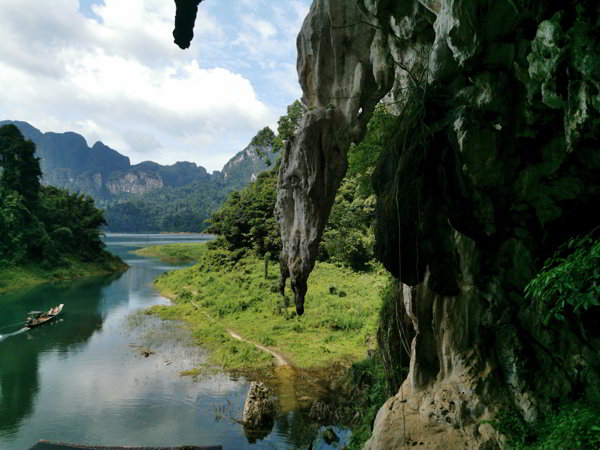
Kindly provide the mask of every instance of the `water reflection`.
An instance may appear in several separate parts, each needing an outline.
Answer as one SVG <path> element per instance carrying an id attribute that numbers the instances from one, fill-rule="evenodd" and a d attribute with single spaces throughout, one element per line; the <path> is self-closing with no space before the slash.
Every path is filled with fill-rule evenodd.
<path id="1" fill-rule="evenodd" d="M 24 318 L 26 312 L 31 309 L 47 309 L 57 304 L 68 303 L 68 308 L 52 323 L 29 330 L 17 324 L 18 330 L 5 334 L 0 342 L 0 434 L 13 434 L 21 422 L 32 410 L 34 401 L 39 389 L 39 363 L 40 355 L 53 352 L 64 354 L 75 350 L 85 344 L 94 332 L 102 328 L 102 317 L 98 308 L 102 295 L 102 289 L 114 281 L 119 276 L 109 276 L 90 280 L 58 285 L 48 285 L 2 297 L 3 315 L 3 323 L 15 323 Z M 73 292 L 77 292 L 77 298 L 73 297 Z"/>
<path id="2" fill-rule="evenodd" d="M 136 446 L 221 445 L 225 448 L 306 448 L 319 432 L 318 426 L 311 425 L 305 403 L 300 400 L 306 392 L 298 389 L 299 383 L 293 370 L 284 369 L 276 371 L 274 384 L 279 395 L 280 412 L 270 433 L 248 439 L 239 423 L 248 386 L 246 380 L 232 378 L 222 372 L 197 381 L 179 376 L 179 372 L 197 366 L 200 356 L 189 349 L 172 321 L 165 323 L 147 315 L 142 327 L 131 329 L 131 314 L 156 304 L 168 303 L 153 287 L 152 281 L 160 274 L 176 267 L 153 259 L 141 258 L 128 252 L 147 243 L 183 242 L 207 240 L 207 236 L 194 235 L 108 235 L 109 249 L 123 258 L 132 267 L 126 272 L 118 275 L 44 286 L 15 293 L 1 295 L 0 336 L 0 449 L 21 450 L 29 447 L 39 439 L 110 446 L 123 445 Z M 46 309 L 63 302 L 66 306 L 57 321 L 19 334 L 27 311 Z M 145 359 L 131 344 L 150 346 L 155 353 Z M 217 410 L 225 405 L 235 420 L 218 420 Z"/>

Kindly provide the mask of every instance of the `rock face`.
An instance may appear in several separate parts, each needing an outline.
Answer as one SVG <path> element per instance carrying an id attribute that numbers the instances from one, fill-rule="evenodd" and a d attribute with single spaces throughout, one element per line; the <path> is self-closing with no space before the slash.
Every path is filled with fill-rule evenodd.
<path id="1" fill-rule="evenodd" d="M 271 147 L 265 146 L 260 147 L 252 143 L 239 152 L 226 163 L 219 174 L 220 178 L 230 184 L 232 188 L 236 190 L 240 189 L 250 181 L 256 180 L 257 176 L 267 168 L 265 160 L 272 162 L 277 158 L 277 154 L 273 152 Z"/>
<path id="2" fill-rule="evenodd" d="M 346 153 L 350 143 L 362 138 L 369 116 L 379 99 L 393 86 L 393 68 L 386 50 L 386 34 L 363 22 L 363 12 L 356 8 L 350 8 L 348 2 L 326 0 L 313 3 L 298 39 L 298 71 L 304 94 L 303 100 L 308 108 L 295 138 L 287 142 L 280 168 L 278 188 L 278 198 L 275 213 L 281 228 L 283 249 L 280 258 L 283 287 L 286 278 L 290 275 L 298 314 L 302 315 L 308 277 L 314 266 L 320 240 L 338 188 L 347 168 Z M 351 39 L 359 34 L 362 39 Z"/>
<path id="3" fill-rule="evenodd" d="M 408 443 L 431 448 L 494 448 L 500 444 L 495 431 L 479 422 L 494 415 L 501 408 L 514 407 L 527 420 L 534 420 L 540 411 L 563 398 L 592 392 L 600 369 L 600 324 L 597 316 L 584 317 L 579 324 L 544 326 L 537 312 L 523 296 L 523 288 L 559 244 L 576 233 L 587 232 L 598 225 L 594 211 L 600 203 L 600 154 L 597 142 L 600 131 L 600 42 L 593 36 L 599 21 L 596 2 L 582 0 L 566 3 L 511 0 L 404 0 L 315 0 L 298 38 L 298 71 L 308 111 L 295 138 L 287 143 L 280 170 L 277 214 L 284 248 L 281 257 L 282 282 L 290 276 L 299 315 L 303 312 L 308 277 L 314 265 L 320 239 L 346 166 L 346 154 L 350 143 L 360 140 L 375 103 L 381 100 L 398 114 L 394 144 L 386 149 L 373 181 L 378 195 L 376 251 L 388 270 L 400 280 L 397 306 L 412 322 L 409 373 L 399 390 L 378 412 L 368 449 L 401 448 Z M 380 339 L 391 336 L 392 324 L 384 324 Z M 386 358 L 392 361 L 395 345 L 386 345 Z"/>
<path id="4" fill-rule="evenodd" d="M 243 414 L 243 418 L 244 426 L 250 429 L 263 429 L 272 427 L 275 416 L 275 404 L 270 391 L 263 383 L 256 382 L 252 382 L 246 398 Z"/>
<path id="5" fill-rule="evenodd" d="M 128 173 L 114 180 L 107 183 L 107 189 L 111 194 L 116 195 L 123 193 L 134 194 L 142 194 L 157 189 L 162 188 L 164 185 L 161 178 L 152 173 L 142 172 L 134 173 Z"/>

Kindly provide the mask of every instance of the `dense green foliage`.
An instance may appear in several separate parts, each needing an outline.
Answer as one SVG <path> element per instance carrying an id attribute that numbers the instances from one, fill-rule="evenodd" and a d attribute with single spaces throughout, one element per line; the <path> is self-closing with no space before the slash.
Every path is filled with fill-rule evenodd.
<path id="1" fill-rule="evenodd" d="M 103 212 L 94 206 L 94 200 L 90 197 L 75 193 L 70 193 L 66 190 L 45 185 L 40 192 L 40 207 L 38 215 L 50 239 L 48 243 L 49 251 L 53 253 L 54 258 L 60 258 L 60 254 L 65 252 L 87 260 L 103 253 L 104 244 L 101 238 L 101 228 L 105 223 Z"/>
<path id="2" fill-rule="evenodd" d="M 386 382 L 386 376 L 383 363 L 380 355 L 376 353 L 373 357 L 362 360 L 353 364 L 350 371 L 351 380 L 354 386 L 362 387 L 364 391 L 364 395 L 360 396 L 355 396 L 353 400 L 358 403 L 357 407 L 362 413 L 361 418 L 359 423 L 353 426 L 351 439 L 348 448 L 354 450 L 358 450 L 362 449 L 364 444 L 371 435 L 372 429 L 372 425 L 379 410 L 388 398 L 393 394 L 390 390 Z"/>
<path id="3" fill-rule="evenodd" d="M 270 127 L 266 127 L 259 131 L 256 136 L 252 139 L 251 144 L 261 147 L 266 147 L 271 148 L 274 153 L 280 152 L 284 148 L 285 142 L 293 137 L 299 128 L 300 122 L 307 110 L 306 106 L 300 100 L 295 100 L 292 104 L 287 106 L 287 111 L 285 115 L 281 116 L 278 120 L 277 134 L 273 132 Z M 265 158 L 270 167 L 271 161 L 265 153 L 259 153 L 260 156 Z"/>
<path id="4" fill-rule="evenodd" d="M 225 201 L 229 187 L 223 182 L 208 182 L 201 181 L 179 187 L 169 187 L 147 193 L 108 207 L 105 212 L 108 229 L 112 231 L 131 232 L 193 232 L 204 231 L 208 225 L 204 222 Z"/>
<path id="5" fill-rule="evenodd" d="M 281 247 L 278 229 L 273 212 L 276 198 L 277 171 L 279 166 L 265 172 L 261 173 L 256 180 L 240 191 L 232 192 L 222 208 L 213 214 L 208 232 L 217 234 L 221 237 L 215 245 L 221 245 L 229 250 L 244 249 L 253 249 L 260 255 L 264 255 L 268 252 L 273 258 L 279 254 Z"/>
<path id="6" fill-rule="evenodd" d="M 320 256 L 322 260 L 328 259 L 348 266 L 356 270 L 365 270 L 373 259 L 373 244 L 374 240 L 372 227 L 375 202 L 374 195 L 361 195 L 359 178 L 355 176 L 346 178 L 342 183 L 338 191 L 321 244 Z"/>
<path id="7" fill-rule="evenodd" d="M 101 237 L 100 229 L 105 223 L 102 211 L 96 208 L 91 198 L 53 187 L 42 187 L 39 181 L 41 174 L 39 160 L 35 155 L 35 146 L 31 141 L 25 140 L 15 125 L 0 126 L 0 168 L 2 169 L 0 179 L 0 262 L 18 264 L 37 262 L 50 266 L 62 263 L 65 257 L 76 257 L 81 260 L 99 260 L 107 257 Z"/>
<path id="8" fill-rule="evenodd" d="M 591 317 L 582 316 L 582 311 L 597 307 L 600 303 L 600 241 L 596 235 L 600 229 L 596 228 L 590 234 L 573 237 L 559 247 L 552 257 L 548 258 L 540 272 L 525 288 L 526 297 L 535 301 L 547 326 L 553 318 L 560 321 L 571 318 L 584 323 Z M 536 423 L 527 423 L 519 412 L 513 409 L 501 410 L 490 424 L 507 438 L 506 444 L 508 448 L 523 450 L 528 449 L 583 449 L 600 448 L 600 402 L 596 399 L 589 398 L 564 402 L 557 410 L 549 412 Z"/>
<path id="9" fill-rule="evenodd" d="M 563 406 L 556 411 L 548 414 L 538 422 L 532 423 L 526 423 L 518 412 L 508 409 L 500 411 L 494 420 L 487 422 L 507 438 L 506 443 L 507 448 L 518 450 L 525 450 L 544 449 L 548 450 L 559 449 L 595 449 L 600 448 L 600 404 L 578 401 Z"/>
<path id="10" fill-rule="evenodd" d="M 393 126 L 398 118 L 390 113 L 385 105 L 379 105 L 375 109 L 367 126 L 367 132 L 362 140 L 359 144 L 351 146 L 348 155 L 348 166 L 347 177 L 356 178 L 358 182 L 358 192 L 364 197 L 374 194 L 372 179 L 376 164 L 382 153 L 384 145 L 392 138 L 392 134 Z"/>
<path id="11" fill-rule="evenodd" d="M 38 198 L 38 194 L 40 187 L 40 182 L 41 172 L 39 160 L 35 155 L 35 145 L 30 141 L 26 141 L 16 127 L 12 126 L 4 126 L 0 128 L 0 167 L 2 167 L 2 176 L 0 179 L 0 188 L 6 195 L 12 192 L 18 192 L 22 197 L 24 206 L 30 209 L 35 209 Z"/>
<path id="12" fill-rule="evenodd" d="M 379 106 L 374 112 L 367 126 L 367 132 L 362 142 L 350 148 L 348 156 L 348 171 L 338 191 L 321 244 L 320 258 L 334 261 L 350 267 L 356 270 L 366 270 L 374 258 L 373 248 L 374 242 L 374 226 L 376 199 L 371 182 L 373 171 L 386 139 L 389 126 L 393 121 L 393 116 L 387 112 L 384 106 Z"/>
<path id="13" fill-rule="evenodd" d="M 393 117 L 382 106 L 375 111 L 368 127 L 368 131 L 363 142 L 350 148 L 348 172 L 339 189 L 321 244 L 320 260 L 335 262 L 359 270 L 366 270 L 373 260 L 373 227 L 375 200 L 370 177 L 386 136 L 386 128 Z M 221 246 L 231 251 L 238 249 L 254 249 L 261 255 L 268 253 L 272 258 L 276 258 L 280 250 L 279 232 L 273 213 L 276 200 L 277 166 L 271 170 L 260 175 L 257 180 L 238 192 L 233 192 L 220 210 L 214 213 L 208 231 L 219 235 L 220 239 L 212 246 Z M 258 146 L 277 139 L 289 140 L 297 130 L 300 120 L 305 112 L 305 107 L 297 101 L 288 107 L 288 114 L 280 118 L 277 137 L 268 127 L 260 131 L 255 138 Z"/>
<path id="14" fill-rule="evenodd" d="M 278 125 L 277 135 L 274 140 L 274 151 L 279 151 L 283 149 L 285 142 L 292 138 L 296 133 L 300 125 L 300 122 L 307 110 L 306 106 L 298 100 L 297 100 L 287 107 L 287 113 L 279 118 Z"/>
<path id="15" fill-rule="evenodd" d="M 600 241 L 597 236 L 600 228 L 596 228 L 593 233 L 572 238 L 562 245 L 552 257 L 545 261 L 543 268 L 539 274 L 526 286 L 525 291 L 527 297 L 535 299 L 547 323 L 553 318 L 564 320 L 566 314 L 580 315 L 582 309 L 587 310 L 591 307 L 596 307 L 600 305 Z"/>

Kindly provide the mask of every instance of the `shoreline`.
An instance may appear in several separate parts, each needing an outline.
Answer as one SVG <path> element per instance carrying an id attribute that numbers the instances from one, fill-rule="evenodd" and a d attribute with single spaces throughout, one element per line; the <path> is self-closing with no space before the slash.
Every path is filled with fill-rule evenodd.
<path id="1" fill-rule="evenodd" d="M 169 244 L 135 250 L 136 254 L 155 257 L 171 262 L 196 261 L 195 265 L 165 273 L 157 278 L 154 283 L 159 293 L 173 301 L 171 306 L 155 306 L 148 311 L 164 319 L 181 320 L 195 332 L 197 343 L 211 352 L 211 363 L 232 371 L 270 369 L 275 365 L 271 351 L 279 355 L 297 369 L 323 371 L 334 363 L 348 367 L 353 363 L 363 359 L 375 342 L 380 302 L 378 291 L 388 278 L 378 270 L 371 273 L 359 273 L 327 263 L 318 264 L 307 298 L 310 306 L 305 315 L 297 317 L 290 297 L 282 297 L 278 292 L 278 266 L 276 262 L 269 262 L 268 277 L 264 277 L 264 259 L 249 254 L 231 261 L 232 254 L 222 249 L 209 250 L 205 243 L 195 244 Z M 231 332 L 241 337 L 242 341 L 231 336 Z"/>
<path id="2" fill-rule="evenodd" d="M 291 299 L 278 294 L 278 263 L 270 262 L 265 269 L 265 259 L 249 253 L 241 255 L 203 244 L 164 245 L 136 250 L 137 254 L 175 261 L 174 255 L 188 261 L 196 261 L 195 265 L 162 274 L 153 282 L 158 291 L 173 303 L 167 306 L 156 306 L 145 312 L 164 319 L 181 321 L 194 338 L 193 344 L 207 349 L 207 362 L 180 375 L 199 377 L 218 371 L 264 383 L 278 393 L 283 411 L 305 408 L 314 423 L 322 425 L 338 424 L 347 427 L 353 431 L 348 448 L 359 449 L 370 435 L 372 420 L 386 398 L 384 365 L 376 349 L 376 331 L 379 321 L 383 289 L 389 284 L 389 275 L 377 267 L 370 273 L 360 273 L 329 263 L 318 263 L 310 278 L 305 315 L 297 317 Z M 284 361 L 276 362 L 274 354 L 282 356 Z M 292 296 L 288 283 L 287 293 Z"/>
<path id="3" fill-rule="evenodd" d="M 129 266 L 119 258 L 111 254 L 107 254 L 106 260 L 93 262 L 85 261 L 78 261 L 74 259 L 68 259 L 66 265 L 49 269 L 44 268 L 39 265 L 34 263 L 30 263 L 23 265 L 12 265 L 0 268 L 0 298 L 4 294 L 48 283 L 60 282 L 110 274 L 115 273 L 124 272 L 129 269 Z"/>

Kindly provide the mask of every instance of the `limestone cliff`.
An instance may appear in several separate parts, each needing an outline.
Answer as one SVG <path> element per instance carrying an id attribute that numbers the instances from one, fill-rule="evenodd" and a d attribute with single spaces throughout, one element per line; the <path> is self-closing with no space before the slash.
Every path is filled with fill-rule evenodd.
<path id="1" fill-rule="evenodd" d="M 397 309 L 412 323 L 409 374 L 397 394 L 380 409 L 368 448 L 401 448 L 408 443 L 420 443 L 427 448 L 496 448 L 499 438 L 490 426 L 479 422 L 511 404 L 528 420 L 533 420 L 541 409 L 563 397 L 593 390 L 599 373 L 600 321 L 592 313 L 581 322 L 547 327 L 523 296 L 523 287 L 558 244 L 567 237 L 598 225 L 594 210 L 600 205 L 600 153 L 597 148 L 600 131 L 600 45 L 595 36 L 600 23 L 596 1 L 557 2 L 513 0 L 314 0 L 298 38 L 298 71 L 308 111 L 295 138 L 287 143 L 281 165 L 276 213 L 284 246 L 281 257 L 282 281 L 290 276 L 298 314 L 303 314 L 307 281 L 317 254 L 318 244 L 347 164 L 346 155 L 350 143 L 361 139 L 374 106 L 381 100 L 398 113 L 395 142 L 385 153 L 374 180 L 378 199 L 377 253 L 389 271 L 401 280 Z M 400 347 L 381 342 L 383 351 Z M 385 339 L 402 339 L 388 332 Z"/>

